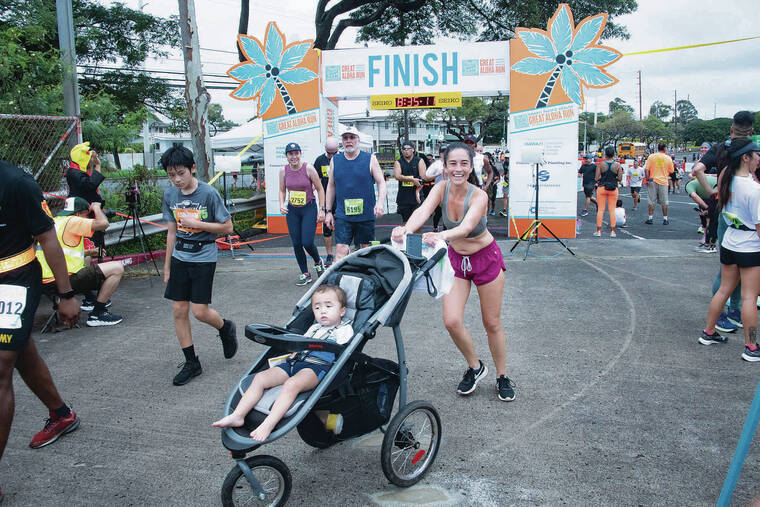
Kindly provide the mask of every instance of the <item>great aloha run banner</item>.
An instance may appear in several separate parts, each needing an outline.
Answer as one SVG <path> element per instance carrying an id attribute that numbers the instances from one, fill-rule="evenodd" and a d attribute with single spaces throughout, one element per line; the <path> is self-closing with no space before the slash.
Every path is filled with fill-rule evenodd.
<path id="1" fill-rule="evenodd" d="M 560 238 L 575 238 L 575 221 L 577 214 L 578 120 L 579 109 L 584 105 L 584 87 L 602 88 L 614 85 L 618 80 L 606 72 L 605 68 L 623 55 L 613 49 L 597 44 L 606 24 L 607 13 L 586 18 L 576 26 L 568 4 L 560 4 L 554 15 L 547 23 L 547 30 L 520 28 L 516 29 L 516 37 L 510 40 L 510 112 L 508 137 L 510 156 L 510 210 L 509 235 L 515 238 L 527 229 L 535 218 L 536 194 L 535 165 L 521 163 L 524 152 L 543 153 L 543 159 L 538 168 L 538 218 Z M 550 235 L 541 227 L 538 235 L 545 237 Z"/>

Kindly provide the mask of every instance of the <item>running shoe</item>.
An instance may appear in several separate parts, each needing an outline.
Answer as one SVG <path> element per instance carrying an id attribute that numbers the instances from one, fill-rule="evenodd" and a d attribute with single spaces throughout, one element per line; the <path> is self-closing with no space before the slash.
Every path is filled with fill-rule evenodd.
<path id="1" fill-rule="evenodd" d="M 705 232 L 704 228 L 701 225 L 699 228 L 698 226 L 697 233 L 700 234 L 704 234 Z"/>
<path id="2" fill-rule="evenodd" d="M 238 347 L 238 343 L 236 333 L 236 326 L 234 322 L 223 318 L 223 325 L 219 331 L 219 335 L 222 342 L 224 356 L 227 360 L 231 358 L 236 354 Z"/>
<path id="3" fill-rule="evenodd" d="M 653 220 L 651 219 L 647 219 L 645 222 L 645 224 L 651 225 L 653 224 Z"/>
<path id="4" fill-rule="evenodd" d="M 728 337 L 723 336 L 719 333 L 717 331 L 711 335 L 708 334 L 703 330 L 699 339 L 699 343 L 706 345 L 725 343 L 728 341 Z M 760 352 L 758 355 L 758 360 L 760 360 Z"/>
<path id="5" fill-rule="evenodd" d="M 319 263 L 321 264 L 315 265 L 315 271 L 317 275 L 317 279 L 318 278 L 323 274 L 325 270 L 325 266 L 323 262 Z"/>
<path id="6" fill-rule="evenodd" d="M 583 211 L 582 209 L 581 216 L 584 217 L 588 215 L 588 210 L 584 209 Z"/>
<path id="7" fill-rule="evenodd" d="M 592 235 L 595 237 L 601 237 L 601 233 L 600 232 L 596 232 Z"/>
<path id="8" fill-rule="evenodd" d="M 667 219 L 663 219 L 663 225 L 669 225 L 669 220 Z"/>
<path id="9" fill-rule="evenodd" d="M 617 236 L 615 231 L 611 231 L 610 234 L 610 238 L 616 238 Z"/>
<path id="10" fill-rule="evenodd" d="M 91 300 L 87 298 L 84 298 L 80 306 L 81 310 L 83 311 L 90 312 L 94 309 L 95 301 L 96 300 Z M 111 307 L 112 303 L 113 302 L 109 299 L 105 304 L 106 308 Z"/>
<path id="11" fill-rule="evenodd" d="M 506 217 L 508 216 L 508 213 L 506 209 L 504 209 L 499 212 L 499 213 L 501 216 Z"/>
<path id="12" fill-rule="evenodd" d="M 743 328 L 741 317 L 741 310 L 732 310 L 728 309 L 730 310 L 724 314 L 727 317 L 728 321 L 732 323 L 739 328 Z"/>
<path id="13" fill-rule="evenodd" d="M 487 374 L 487 367 L 479 360 L 480 366 L 477 371 L 472 368 L 468 368 L 464 375 L 462 381 L 458 384 L 457 392 L 462 395 L 467 395 L 471 393 L 475 390 L 480 379 Z"/>
<path id="14" fill-rule="evenodd" d="M 334 256 L 330 254 L 329 253 L 326 257 L 324 264 L 326 268 L 328 268 L 332 265 L 334 260 Z"/>
<path id="15" fill-rule="evenodd" d="M 311 273 L 300 274 L 298 281 L 296 283 L 297 286 L 303 286 L 308 284 L 312 282 L 312 278 L 310 274 Z"/>
<path id="16" fill-rule="evenodd" d="M 46 421 L 44 428 L 34 436 L 30 442 L 29 446 L 36 449 L 50 444 L 54 442 L 63 435 L 74 431 L 80 426 L 80 420 L 72 409 L 70 413 L 67 417 L 59 417 L 54 412 L 50 412 L 50 416 Z"/>
<path id="17" fill-rule="evenodd" d="M 738 328 L 738 326 L 729 320 L 726 313 L 722 312 L 717 321 L 715 327 L 720 331 L 728 333 L 734 333 Z"/>
<path id="18" fill-rule="evenodd" d="M 751 362 L 756 362 L 760 361 L 760 347 L 756 346 L 756 350 L 752 350 L 747 346 L 745 345 L 744 353 L 740 356 L 746 361 Z"/>
<path id="19" fill-rule="evenodd" d="M 115 325 L 120 323 L 123 321 L 123 317 L 119 315 L 111 313 L 106 310 L 97 314 L 95 313 L 91 313 L 86 321 L 86 325 L 90 327 L 109 326 Z"/>
<path id="20" fill-rule="evenodd" d="M 693 249 L 697 252 L 702 252 L 706 247 L 707 246 L 703 243 L 701 243 Z"/>
<path id="21" fill-rule="evenodd" d="M 194 360 L 178 364 L 178 368 L 182 367 L 180 371 L 173 379 L 173 383 L 175 386 L 179 386 L 187 384 L 193 378 L 202 374 L 202 368 L 197 355 Z"/>
<path id="22" fill-rule="evenodd" d="M 714 245 L 704 245 L 704 248 L 699 252 L 704 253 L 716 253 L 717 251 L 716 246 Z"/>
<path id="23" fill-rule="evenodd" d="M 495 211 L 491 211 L 487 214 L 489 214 L 489 216 L 495 216 L 496 212 Z"/>
<path id="24" fill-rule="evenodd" d="M 514 382 L 510 380 L 507 376 L 502 375 L 497 378 L 496 387 L 497 393 L 498 391 L 498 396 L 501 401 L 513 401 L 515 398 L 514 386 L 515 386 Z"/>

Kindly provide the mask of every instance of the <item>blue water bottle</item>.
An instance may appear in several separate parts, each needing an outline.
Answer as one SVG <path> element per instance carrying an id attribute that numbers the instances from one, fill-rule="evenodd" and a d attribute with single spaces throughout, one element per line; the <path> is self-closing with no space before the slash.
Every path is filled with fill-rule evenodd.
<path id="1" fill-rule="evenodd" d="M 582 220 L 579 218 L 577 218 L 576 221 L 576 235 L 580 234 L 582 227 Z"/>

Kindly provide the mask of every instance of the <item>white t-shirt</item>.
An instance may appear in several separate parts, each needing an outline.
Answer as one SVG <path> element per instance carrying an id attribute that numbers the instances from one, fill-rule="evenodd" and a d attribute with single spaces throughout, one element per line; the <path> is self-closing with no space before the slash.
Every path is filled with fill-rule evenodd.
<path id="1" fill-rule="evenodd" d="M 745 253 L 752 252 L 760 252 L 760 238 L 754 228 L 755 224 L 760 223 L 760 185 L 750 176 L 734 176 L 731 185 L 731 197 L 724 207 L 723 212 L 731 213 L 737 215 L 743 224 L 754 230 L 747 231 L 729 227 L 724 236 L 721 246 L 733 251 Z M 724 216 L 720 217 L 730 225 L 730 220 Z"/>
<path id="2" fill-rule="evenodd" d="M 626 224 L 626 213 L 624 208 L 620 207 L 616 207 L 615 209 L 616 225 L 620 226 Z"/>
<path id="3" fill-rule="evenodd" d="M 479 185 L 482 186 L 483 184 L 483 177 L 484 159 L 484 155 L 481 153 L 476 153 L 473 160 L 473 169 L 477 178 Z"/>
<path id="4" fill-rule="evenodd" d="M 326 340 L 328 339 L 339 344 L 347 343 L 354 335 L 351 324 L 347 321 L 343 321 L 337 326 L 329 327 L 325 327 L 318 323 L 313 324 L 306 332 L 304 336 L 310 337 L 316 339 Z"/>
<path id="5" fill-rule="evenodd" d="M 630 180 L 629 187 L 641 187 L 645 176 L 644 168 L 640 167 L 634 168 L 631 167 L 626 170 L 626 175 Z"/>
<path id="6" fill-rule="evenodd" d="M 443 164 L 441 160 L 437 158 L 426 170 L 426 177 L 429 178 L 435 176 L 434 183 L 438 183 L 444 179 L 443 174 Z"/>

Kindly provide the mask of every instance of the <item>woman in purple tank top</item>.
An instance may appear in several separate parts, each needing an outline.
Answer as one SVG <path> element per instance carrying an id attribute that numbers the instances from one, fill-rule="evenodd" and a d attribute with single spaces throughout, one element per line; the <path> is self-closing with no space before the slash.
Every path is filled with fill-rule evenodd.
<path id="1" fill-rule="evenodd" d="M 299 145 L 295 143 L 289 143 L 285 149 L 288 164 L 281 169 L 280 174 L 279 202 L 281 213 L 285 215 L 297 262 L 301 272 L 295 285 L 302 286 L 311 282 L 312 278 L 308 268 L 305 252 L 309 253 L 315 264 L 315 271 L 318 278 L 323 273 L 325 268 L 314 241 L 317 221 L 323 222 L 325 214 L 324 204 L 325 200 L 324 190 L 316 170 L 311 164 L 301 163 L 301 150 Z M 317 192 L 320 207 L 319 211 L 313 194 Z"/>

